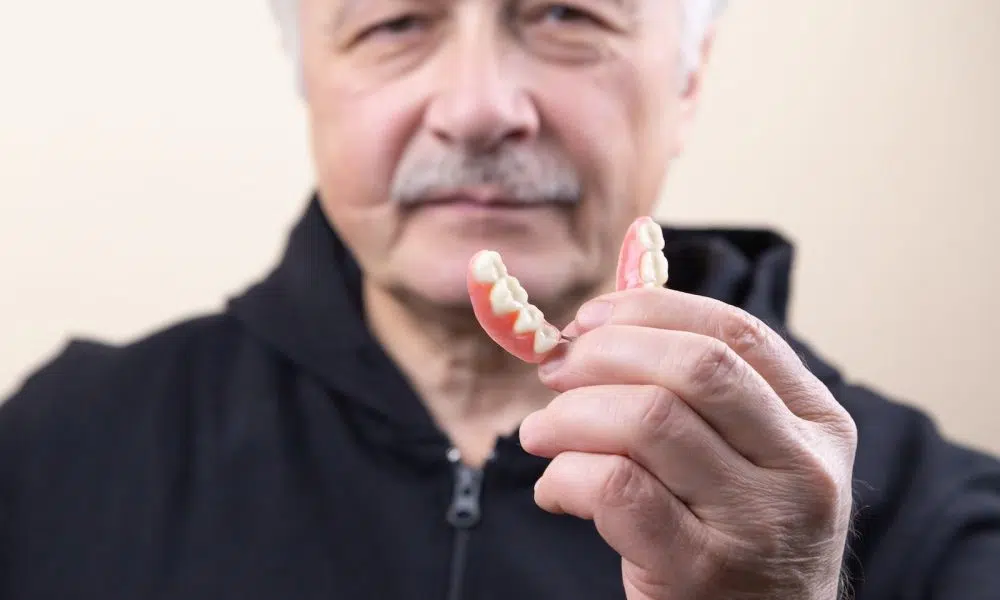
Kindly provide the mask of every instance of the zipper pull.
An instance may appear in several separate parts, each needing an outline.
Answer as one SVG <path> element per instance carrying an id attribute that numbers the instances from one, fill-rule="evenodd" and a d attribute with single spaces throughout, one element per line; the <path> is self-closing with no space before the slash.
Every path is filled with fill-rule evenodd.
<path id="1" fill-rule="evenodd" d="M 474 527 L 481 520 L 481 498 L 483 475 L 483 471 L 468 466 L 461 462 L 461 456 L 457 449 L 451 448 L 448 453 L 448 460 L 452 463 L 455 476 L 452 501 L 447 512 L 447 521 L 454 527 L 460 529 L 468 529 Z"/>

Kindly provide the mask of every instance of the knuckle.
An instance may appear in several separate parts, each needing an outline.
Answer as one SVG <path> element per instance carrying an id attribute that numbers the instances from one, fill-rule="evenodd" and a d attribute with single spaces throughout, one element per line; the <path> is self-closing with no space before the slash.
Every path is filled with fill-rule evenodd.
<path id="1" fill-rule="evenodd" d="M 852 449 L 857 446 L 859 433 L 857 423 L 848 411 L 830 394 L 830 400 L 834 408 L 833 425 L 836 437 L 847 447 Z"/>
<path id="2" fill-rule="evenodd" d="M 849 412 L 826 387 L 820 384 L 814 386 L 804 387 L 804 392 L 799 395 L 803 398 L 811 398 L 812 402 L 800 402 L 801 408 L 798 412 L 799 416 L 819 426 L 825 437 L 831 441 L 837 447 L 853 453 L 858 441 L 858 426 L 854 419 Z"/>
<path id="3" fill-rule="evenodd" d="M 655 386 L 649 388 L 637 425 L 639 439 L 660 439 L 676 437 L 676 433 L 678 425 L 677 404 L 682 401 L 673 393 L 662 387 Z"/>
<path id="4" fill-rule="evenodd" d="M 721 339 L 738 354 L 743 354 L 765 346 L 770 338 L 769 328 L 758 318 L 738 308 L 727 305 L 724 309 L 725 314 L 721 322 Z"/>
<path id="5" fill-rule="evenodd" d="M 821 457 L 816 456 L 810 461 L 812 465 L 807 472 L 804 483 L 804 489 L 800 497 L 800 517 L 803 521 L 804 530 L 815 531 L 821 531 L 839 526 L 842 517 L 845 492 L 849 495 L 849 485 L 845 491 L 845 478 L 840 475 L 832 465 Z"/>
<path id="6" fill-rule="evenodd" d="M 831 424 L 836 429 L 842 421 L 851 420 L 847 412 L 826 385 L 810 374 L 806 377 L 798 377 L 790 376 L 782 383 L 786 390 L 786 395 L 796 399 L 796 414 L 807 421 Z"/>
<path id="7" fill-rule="evenodd" d="M 600 492 L 600 500 L 604 505 L 618 507 L 642 502 L 646 494 L 642 474 L 637 464 L 631 460 L 622 456 L 612 456 L 611 465 L 603 486 Z"/>
<path id="8" fill-rule="evenodd" d="M 694 360 L 689 376 L 691 383 L 699 389 L 712 393 L 721 393 L 733 386 L 739 363 L 739 358 L 729 346 L 718 340 L 711 340 L 705 347 L 698 352 Z"/>

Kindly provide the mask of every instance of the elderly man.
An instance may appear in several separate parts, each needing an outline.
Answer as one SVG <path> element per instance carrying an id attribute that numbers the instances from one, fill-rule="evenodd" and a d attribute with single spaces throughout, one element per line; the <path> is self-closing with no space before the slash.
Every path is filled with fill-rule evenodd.
<path id="1" fill-rule="evenodd" d="M 672 275 L 666 288 L 614 289 L 618 247 L 631 221 L 652 211 L 668 166 L 680 151 L 695 108 L 720 1 L 706 0 L 275 0 L 309 109 L 318 186 L 278 268 L 219 313 L 190 320 L 123 347 L 76 340 L 30 379 L 0 411 L 0 598 L 33 600 L 170 598 L 309 599 L 833 599 L 850 592 L 863 599 L 986 599 L 1000 595 L 1000 464 L 942 439 L 923 415 L 847 382 L 788 332 L 785 323 L 791 248 L 771 232 L 662 228 Z M 469 258 L 485 248 L 497 250 L 541 311 L 568 336 L 541 366 L 517 359 L 491 340 L 475 319 L 466 285 Z"/>

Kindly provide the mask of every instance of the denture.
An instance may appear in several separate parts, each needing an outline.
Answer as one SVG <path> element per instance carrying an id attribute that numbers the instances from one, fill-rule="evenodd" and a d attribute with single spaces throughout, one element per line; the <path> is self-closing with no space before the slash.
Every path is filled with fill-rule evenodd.
<path id="1" fill-rule="evenodd" d="M 540 309 L 529 303 L 527 293 L 516 278 L 509 275 L 499 253 L 489 250 L 484 250 L 477 253 L 470 262 L 467 279 L 468 289 L 476 317 L 482 327 L 495 342 L 515 356 L 529 363 L 541 362 L 558 344 L 562 338 L 560 330 L 547 322 Z"/>
<path id="2" fill-rule="evenodd" d="M 641 217 L 633 222 L 628 229 L 620 250 L 617 271 L 617 291 L 641 287 L 662 287 L 668 281 L 668 263 L 664 254 L 665 242 L 661 228 L 651 217 Z"/>
<path id="3" fill-rule="evenodd" d="M 476 253 L 469 262 L 467 285 L 474 312 L 480 324 L 491 339 L 511 354 L 528 363 L 539 363 L 564 340 L 560 330 L 546 320 L 540 309 L 530 304 L 527 292 L 516 278 L 510 275 L 499 253 L 492 250 L 483 250 Z M 616 274 L 616 286 L 618 291 L 641 287 L 662 287 L 668 281 L 668 264 L 664 253 L 665 241 L 660 227 L 651 217 L 641 217 L 632 223 L 627 231 L 620 251 Z"/>

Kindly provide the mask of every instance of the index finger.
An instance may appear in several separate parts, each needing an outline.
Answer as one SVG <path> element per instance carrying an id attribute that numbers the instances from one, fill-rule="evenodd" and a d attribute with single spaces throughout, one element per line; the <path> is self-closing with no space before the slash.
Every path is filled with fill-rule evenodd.
<path id="1" fill-rule="evenodd" d="M 576 319 L 567 329 L 567 333 L 579 334 L 604 324 L 629 325 L 690 332 L 718 339 L 724 343 L 761 375 L 798 417 L 813 421 L 820 421 L 841 409 L 827 389 L 809 370 L 794 349 L 777 333 L 760 319 L 741 309 L 718 300 L 674 290 L 643 288 L 610 293 L 589 301 L 578 311 Z"/>

